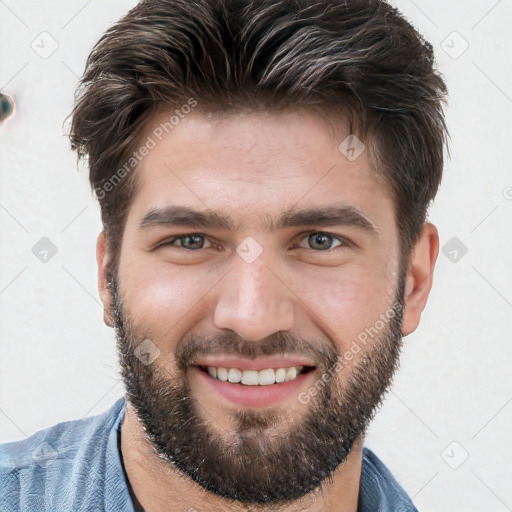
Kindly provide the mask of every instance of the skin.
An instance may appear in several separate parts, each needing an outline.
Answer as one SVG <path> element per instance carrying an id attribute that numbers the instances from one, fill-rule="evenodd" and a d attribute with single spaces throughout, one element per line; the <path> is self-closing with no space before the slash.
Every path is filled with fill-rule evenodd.
<path id="1" fill-rule="evenodd" d="M 351 162 L 340 153 L 337 146 L 350 134 L 348 123 L 341 117 L 331 122 L 314 110 L 303 108 L 278 113 L 240 112 L 224 115 L 196 111 L 188 115 L 148 153 L 139 166 L 139 187 L 128 211 L 119 260 L 118 275 L 124 304 L 138 330 L 159 343 L 161 362 L 171 376 L 177 374 L 173 357 L 178 342 L 188 333 L 207 336 L 227 329 L 254 343 L 280 331 L 294 331 L 306 339 L 319 340 L 325 345 L 333 344 L 339 354 L 346 353 L 355 338 L 391 307 L 399 276 L 399 243 L 391 194 L 370 166 L 367 151 Z M 121 444 L 126 471 L 136 497 L 146 511 L 173 510 L 255 510 L 237 506 L 203 488 L 158 458 L 129 402 L 121 429 Z M 405 307 L 401 334 L 407 336 L 417 328 L 432 285 L 432 274 L 440 247 L 436 227 L 426 222 L 409 259 L 405 283 Z M 320 494 L 311 493 L 300 500 L 300 510 L 354 512 L 357 507 L 363 438 L 358 438 L 345 462 L 334 473 Z M 335 205 L 352 206 L 363 212 L 379 233 L 374 234 L 354 225 L 289 227 L 273 232 L 266 231 L 263 220 L 270 216 L 276 218 L 291 207 L 301 209 Z M 187 206 L 199 210 L 211 209 L 229 215 L 239 226 L 235 230 L 161 226 L 139 229 L 140 220 L 153 208 L 173 205 Z M 211 427 L 228 436 L 234 430 L 230 414 L 236 408 L 190 373 L 191 389 Z M 112 326 L 111 295 L 106 279 L 110 256 L 103 231 L 97 241 L 98 281 L 106 325 Z M 194 251 L 171 245 L 156 247 L 159 243 L 191 233 L 203 233 L 213 245 Z M 308 235 L 316 232 L 329 233 L 352 244 L 347 246 L 334 238 L 332 251 L 322 251 L 308 246 Z M 253 237 L 264 250 L 250 265 L 235 250 L 246 237 Z M 295 396 L 280 403 L 290 421 L 299 424 L 307 406 L 300 404 Z M 341 382 L 350 375 L 350 365 L 365 355 L 364 346 L 341 375 L 333 376 Z M 163 114 L 151 120 L 142 140 L 162 121 L 170 116 Z M 278 510 L 297 510 L 296 504 Z"/>

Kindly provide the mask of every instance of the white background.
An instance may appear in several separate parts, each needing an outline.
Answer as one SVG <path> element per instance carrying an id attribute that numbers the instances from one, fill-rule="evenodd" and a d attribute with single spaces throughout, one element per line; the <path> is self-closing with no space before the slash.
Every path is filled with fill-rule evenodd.
<path id="1" fill-rule="evenodd" d="M 469 251 L 455 263 L 440 253 L 432 293 L 418 330 L 407 337 L 400 371 L 385 404 L 372 425 L 366 444 L 385 462 L 412 497 L 420 511 L 473 511 L 500 512 L 512 509 L 512 448 L 511 444 L 512 390 L 510 383 L 512 308 L 511 223 L 512 215 L 511 133 L 512 91 L 509 29 L 512 16 L 511 0 L 448 1 L 402 0 L 395 3 L 435 47 L 439 65 L 451 90 L 447 117 L 452 139 L 451 155 L 437 199 L 430 210 L 430 220 L 439 227 L 442 247 L 455 236 Z M 104 325 L 96 285 L 95 240 L 100 230 L 99 210 L 92 197 L 85 172 L 76 170 L 76 159 L 61 126 L 72 105 L 74 89 L 91 47 L 108 26 L 134 5 L 135 1 L 0 1 L 0 87 L 16 98 L 17 115 L 0 127 L 1 194 L 0 199 L 1 252 L 0 291 L 0 441 L 18 440 L 54 423 L 100 413 L 110 407 L 124 392 L 118 374 L 113 332 Z M 58 253 L 45 264 L 35 257 L 31 248 L 44 236 L 56 245 Z M 52 38 L 59 44 L 54 54 L 43 60 L 30 45 L 51 50 Z M 459 56 L 466 40 L 470 47 Z"/>

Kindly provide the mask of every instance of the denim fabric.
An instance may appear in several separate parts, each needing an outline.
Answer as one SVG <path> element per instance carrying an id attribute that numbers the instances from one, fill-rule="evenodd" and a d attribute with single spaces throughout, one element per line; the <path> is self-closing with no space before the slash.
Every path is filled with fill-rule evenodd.
<path id="1" fill-rule="evenodd" d="M 80 511 L 95 512 L 134 512 L 120 451 L 120 427 L 125 409 L 125 398 L 120 398 L 110 409 L 100 415 L 58 424 L 38 432 L 24 440 L 0 444 L 0 511 L 5 512 L 76 512 Z M 389 471 L 370 449 L 364 447 L 358 512 L 418 512 L 415 507 Z"/>

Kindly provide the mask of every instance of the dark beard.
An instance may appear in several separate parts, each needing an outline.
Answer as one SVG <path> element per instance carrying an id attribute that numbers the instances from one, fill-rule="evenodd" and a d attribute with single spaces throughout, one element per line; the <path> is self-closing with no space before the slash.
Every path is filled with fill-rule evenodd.
<path id="1" fill-rule="evenodd" d="M 166 354 L 149 365 L 143 364 L 134 354 L 134 349 L 146 337 L 136 332 L 122 304 L 117 280 L 113 278 L 111 284 L 117 341 L 122 376 L 126 389 L 126 396 L 144 427 L 146 435 L 162 459 L 177 468 L 207 490 L 223 497 L 245 503 L 279 505 L 299 499 L 331 479 L 333 471 L 346 459 L 355 440 L 364 434 L 368 425 L 379 407 L 397 368 L 402 343 L 401 326 L 402 322 L 404 277 L 402 273 L 393 305 L 394 314 L 380 331 L 365 344 L 357 341 L 364 355 L 347 373 L 344 354 L 338 354 L 333 343 L 319 345 L 282 331 L 257 343 L 247 341 L 232 332 L 206 338 L 186 336 L 179 342 L 174 356 L 175 366 L 170 371 L 157 363 L 165 358 L 168 366 L 171 359 Z M 201 355 L 214 353 L 235 354 L 252 358 L 259 355 L 298 354 L 309 356 L 316 364 L 318 391 L 303 408 L 300 421 L 290 422 L 284 411 L 273 408 L 266 410 L 239 409 L 230 417 L 236 427 L 232 432 L 221 433 L 213 427 L 208 415 L 191 395 L 187 370 Z M 326 373 L 330 376 L 326 383 L 320 379 Z"/>

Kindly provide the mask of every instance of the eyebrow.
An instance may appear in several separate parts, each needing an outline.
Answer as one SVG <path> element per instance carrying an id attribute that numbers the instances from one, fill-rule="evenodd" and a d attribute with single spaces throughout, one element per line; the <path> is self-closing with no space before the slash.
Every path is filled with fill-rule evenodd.
<path id="1" fill-rule="evenodd" d="M 362 211 L 350 206 L 328 206 L 324 207 L 312 208 L 300 210 L 293 209 L 283 212 L 276 220 L 266 214 L 264 226 L 267 232 L 271 232 L 289 227 L 328 226 L 336 226 L 340 225 L 357 227 L 375 236 L 380 236 L 380 232 Z M 235 231 L 243 227 L 236 224 L 230 216 L 220 212 L 216 212 L 210 209 L 204 210 L 196 210 L 192 208 L 181 206 L 170 206 L 163 208 L 153 208 L 144 215 L 139 225 L 139 230 L 154 226 L 187 226 L 200 229 L 223 229 L 231 231 Z"/>

